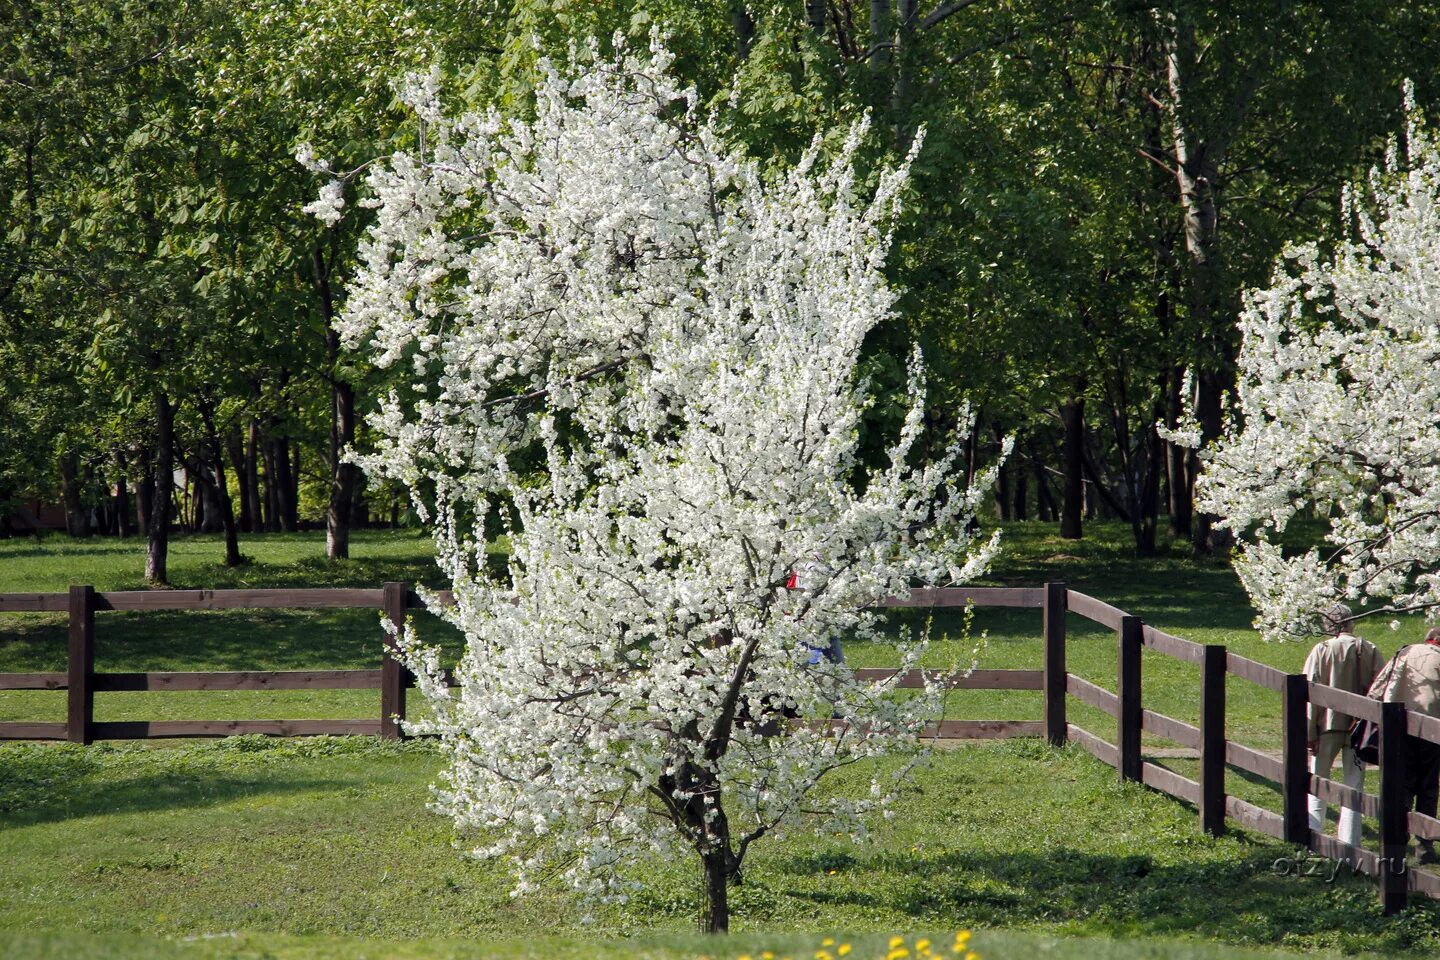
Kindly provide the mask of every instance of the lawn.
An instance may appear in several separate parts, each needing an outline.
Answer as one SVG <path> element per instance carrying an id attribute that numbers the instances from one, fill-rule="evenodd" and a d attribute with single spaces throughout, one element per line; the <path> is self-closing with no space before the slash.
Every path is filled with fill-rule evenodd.
<path id="1" fill-rule="evenodd" d="M 440 757 L 426 744 L 384 744 L 367 738 L 282 741 L 241 738 L 209 744 L 0 745 L 0 950 L 10 957 L 244 957 L 699 956 L 715 946 L 688 936 L 699 890 L 689 862 L 648 865 L 646 894 L 598 912 L 589 925 L 561 890 L 514 902 L 504 870 L 456 854 L 448 823 L 423 808 Z M 853 960 L 894 932 L 931 930 L 937 942 L 970 925 L 987 960 L 1042 951 L 1050 957 L 1252 957 L 1251 947 L 1433 955 L 1440 950 L 1440 909 L 1425 903 L 1396 920 L 1380 918 L 1370 880 L 1277 877 L 1271 866 L 1288 848 L 1244 833 L 1217 840 L 1199 834 L 1193 809 L 1138 787 L 1118 785 L 1113 771 L 1073 748 L 1058 752 L 1031 740 L 940 750 L 868 846 L 799 834 L 758 847 L 735 906 L 738 937 L 719 956 L 773 948 L 809 958 L 826 932 L 861 934 Z M 1085 542 L 1060 541 L 1036 523 L 1007 528 L 1010 548 L 988 582 L 1029 585 L 1059 578 L 1171 632 L 1293 670 L 1304 660 L 1304 645 L 1265 645 L 1250 630 L 1248 604 L 1228 568 L 1174 552 L 1158 559 L 1135 559 L 1120 527 L 1092 526 Z M 101 670 L 366 667 L 378 664 L 379 629 L 371 611 L 106 613 L 97 617 Z M 327 564 L 317 535 L 272 536 L 246 542 L 251 564 L 227 572 L 214 538 L 180 538 L 172 552 L 176 586 L 374 586 L 388 578 L 436 583 L 429 542 L 416 533 L 358 533 L 350 562 Z M 371 717 L 379 710 L 375 691 L 100 694 L 97 719 Z M 114 590 L 141 586 L 138 542 L 0 541 L 0 591 L 56 590 L 78 581 Z M 936 612 L 931 663 L 964 665 L 983 630 L 982 667 L 1039 667 L 1039 611 L 980 610 L 967 636 L 960 612 Z M 63 669 L 64 620 L 38 614 L 0 617 L 0 671 Z M 1192 722 L 1198 719 L 1196 668 L 1145 653 L 1145 705 Z M 1232 678 L 1229 735 L 1259 748 L 1278 748 L 1278 695 Z M 1116 638 L 1071 616 L 1070 669 L 1113 689 Z M 951 697 L 952 717 L 1038 719 L 1041 701 L 1035 692 L 962 691 Z M 0 691 L 0 719 L 64 719 L 62 693 Z M 1230 791 L 1274 808 L 1271 785 L 1231 772 Z M 1071 700 L 1072 719 L 1113 740 L 1113 721 Z M 892 645 L 847 648 L 856 665 L 894 663 Z M 1417 622 L 1397 632 L 1366 630 L 1386 651 L 1419 635 Z M 927 614 L 907 611 L 893 617 L 896 633 L 923 629 Z M 1190 776 L 1194 765 L 1183 758 L 1164 761 Z M 859 789 L 859 771 L 833 789 Z"/>

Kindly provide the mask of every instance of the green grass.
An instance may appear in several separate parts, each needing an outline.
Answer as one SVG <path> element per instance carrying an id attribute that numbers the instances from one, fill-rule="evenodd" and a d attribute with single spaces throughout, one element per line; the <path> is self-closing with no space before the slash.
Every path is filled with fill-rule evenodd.
<path id="1" fill-rule="evenodd" d="M 581 956 L 593 940 L 611 944 L 601 956 L 622 955 L 611 941 L 636 938 L 657 956 L 696 956 L 698 940 L 688 939 L 700 891 L 689 861 L 645 864 L 645 889 L 624 906 L 602 908 L 588 926 L 564 890 L 553 887 L 520 902 L 507 897 L 509 878 L 502 866 L 462 858 L 452 849 L 450 824 L 423 808 L 440 757 L 424 744 L 387 744 L 367 738 L 280 741 L 238 738 L 166 748 L 142 745 L 11 745 L 0 748 L 0 943 L 44 930 L 96 935 L 95 956 L 127 956 L 109 947 L 140 935 L 173 941 L 177 956 L 474 956 L 517 953 L 533 938 L 551 938 L 559 956 Z M 801 832 L 757 847 L 734 903 L 737 944 L 817 942 L 821 935 L 999 929 L 1061 937 L 1211 941 L 1236 945 L 1430 954 L 1440 946 L 1440 911 L 1427 904 L 1396 920 L 1380 917 L 1372 882 L 1342 877 L 1337 882 L 1276 876 L 1270 866 L 1289 849 L 1242 833 L 1215 840 L 1199 833 L 1192 810 L 1142 788 L 1117 783 L 1113 772 L 1072 748 L 1058 752 L 1033 741 L 1012 741 L 941 752 L 900 795 L 894 819 L 881 822 L 868 845 Z M 1243 952 L 1130 952 L 1056 952 L 1053 956 L 1251 956 Z M 398 953 L 337 952 L 336 940 L 407 944 Z M 868 781 L 860 771 L 839 780 L 835 789 L 858 792 Z"/>
<path id="2" fill-rule="evenodd" d="M 440 762 L 430 747 L 355 740 L 276 741 L 241 738 L 209 744 L 8 745 L 0 747 L 0 947 L 5 956 L 202 957 L 695 956 L 711 948 L 688 935 L 698 896 L 691 863 L 658 863 L 645 871 L 650 892 L 586 925 L 563 890 L 512 902 L 503 870 L 462 858 L 451 848 L 449 824 L 424 810 L 425 791 Z M 941 751 L 868 847 L 801 835 L 757 847 L 745 887 L 736 894 L 737 954 L 768 941 L 807 958 L 825 931 L 946 931 L 974 925 L 986 960 L 1041 951 L 1052 957 L 1251 957 L 1243 946 L 1434 955 L 1440 948 L 1440 911 L 1428 903 L 1390 921 L 1379 917 L 1371 881 L 1343 878 L 1335 884 L 1273 876 L 1269 867 L 1286 848 L 1245 834 L 1215 841 L 1199 834 L 1192 809 L 1140 788 L 1118 786 L 1113 772 L 1081 753 L 1018 741 Z M 986 583 L 1029 585 L 1060 579 L 1176 634 L 1295 671 L 1307 653 L 1303 644 L 1266 645 L 1249 629 L 1249 607 L 1230 569 L 1174 550 L 1159 558 L 1134 558 L 1124 528 L 1091 524 L 1084 542 L 1061 541 L 1038 523 L 1007 527 L 1007 551 Z M 98 614 L 100 670 L 292 669 L 377 666 L 381 634 L 372 611 L 230 611 Z M 229 572 L 215 538 L 180 538 L 171 549 L 176 586 L 374 586 L 389 578 L 438 584 L 429 541 L 418 533 L 357 533 L 351 562 L 326 563 L 318 534 L 254 537 L 243 545 L 253 562 Z M 378 714 L 374 690 L 100 694 L 97 719 L 342 718 Z M 140 542 L 0 541 L 0 591 L 60 590 L 77 581 L 108 589 L 140 588 Z M 986 631 L 982 667 L 1040 667 L 1039 611 L 978 610 L 969 636 L 958 611 L 898 612 L 891 617 L 896 633 L 931 627 L 933 665 L 966 665 L 978 632 Z M 64 669 L 65 621 L 49 614 L 0 616 L 0 672 Z M 1279 695 L 1232 677 L 1229 688 L 1229 735 L 1258 748 L 1279 750 Z M 1147 652 L 1144 656 L 1145 706 L 1191 722 L 1198 721 L 1197 668 Z M 1071 616 L 1069 669 L 1113 690 L 1116 653 L 1114 634 Z M 960 691 L 949 698 L 952 718 L 1039 719 L 1036 692 Z M 0 719 L 62 720 L 64 693 L 0 690 Z M 1229 791 L 1277 810 L 1274 785 L 1231 772 Z M 850 645 L 846 653 L 855 665 L 894 664 L 892 644 Z M 1071 719 L 1113 741 L 1114 720 L 1071 700 Z M 1413 619 L 1399 631 L 1363 630 L 1386 650 L 1419 637 Z M 1194 761 L 1167 758 L 1164 763 L 1193 777 Z M 1101 937 L 1047 947 L 1044 937 Z M 421 627 L 454 645 L 440 624 Z"/>

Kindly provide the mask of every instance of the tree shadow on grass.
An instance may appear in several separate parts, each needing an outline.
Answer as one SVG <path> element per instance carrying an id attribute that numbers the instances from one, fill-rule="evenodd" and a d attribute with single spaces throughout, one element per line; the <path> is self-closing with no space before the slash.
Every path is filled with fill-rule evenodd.
<path id="1" fill-rule="evenodd" d="M 1062 923 L 1083 925 L 1088 932 L 1128 938 L 1199 936 L 1222 941 L 1260 943 L 1331 942 L 1346 936 L 1386 934 L 1372 879 L 1341 874 L 1332 884 L 1321 878 L 1283 876 L 1273 867 L 1277 859 L 1294 853 L 1288 846 L 1254 841 L 1239 859 L 1160 865 L 1151 856 L 1096 854 L 1067 847 L 1003 854 L 986 851 L 912 855 L 901 868 L 894 854 L 858 859 L 853 870 L 884 872 L 893 881 L 864 890 L 825 891 L 784 889 L 786 896 L 834 906 L 897 912 L 916 919 L 918 925 L 999 927 Z M 1440 921 L 1440 904 L 1424 902 L 1413 908 L 1427 917 L 1426 927 Z M 808 863 L 780 863 L 781 872 L 810 873 Z"/>
<path id="2" fill-rule="evenodd" d="M 0 808 L 0 831 L 95 816 L 170 812 L 214 806 L 253 796 L 293 794 L 311 791 L 336 791 L 347 785 L 348 781 L 314 778 L 277 781 L 273 778 L 262 778 L 258 771 L 253 775 L 207 773 L 185 780 L 165 773 L 139 776 L 118 782 L 96 783 L 91 791 L 80 789 L 42 796 L 37 801 L 9 809 Z"/>
<path id="3" fill-rule="evenodd" d="M 160 813 L 212 806 L 263 794 L 291 794 L 309 791 L 335 791 L 349 784 L 335 779 L 277 777 L 264 759 L 229 756 L 240 751 L 211 745 L 200 749 L 166 750 L 123 747 L 17 744 L 0 750 L 0 831 L 85 817 L 139 813 Z"/>

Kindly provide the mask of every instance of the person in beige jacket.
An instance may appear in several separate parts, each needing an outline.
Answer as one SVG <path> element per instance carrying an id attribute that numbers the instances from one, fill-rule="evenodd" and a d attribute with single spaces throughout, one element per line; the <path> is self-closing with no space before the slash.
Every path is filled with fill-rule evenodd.
<path id="1" fill-rule="evenodd" d="M 1385 658 L 1373 644 L 1350 633 L 1353 613 L 1343 605 L 1335 605 L 1323 618 L 1324 629 L 1330 636 L 1313 647 L 1304 665 L 1304 672 L 1310 681 L 1357 694 L 1365 694 L 1385 662 Z M 1349 734 L 1352 718 L 1338 711 L 1311 704 L 1308 709 L 1308 741 L 1311 754 L 1311 773 L 1328 778 L 1338 756 L 1342 762 L 1343 783 L 1352 789 L 1364 790 L 1364 766 L 1350 744 Z M 1362 826 L 1361 812 L 1346 805 L 1340 810 L 1337 833 L 1340 840 L 1353 846 L 1360 846 Z M 1307 802 L 1311 829 L 1322 833 L 1328 810 L 1326 801 L 1312 794 Z"/>
<path id="2" fill-rule="evenodd" d="M 1404 646 L 1396 655 L 1391 666 L 1382 671 L 1371 686 L 1369 697 L 1388 702 L 1403 702 L 1409 710 L 1440 718 L 1440 628 L 1431 628 L 1423 643 Z M 1407 734 L 1404 750 L 1404 769 L 1405 808 L 1435 818 L 1440 803 L 1440 744 Z M 1424 865 L 1440 862 L 1432 838 L 1421 838 L 1418 861 Z"/>

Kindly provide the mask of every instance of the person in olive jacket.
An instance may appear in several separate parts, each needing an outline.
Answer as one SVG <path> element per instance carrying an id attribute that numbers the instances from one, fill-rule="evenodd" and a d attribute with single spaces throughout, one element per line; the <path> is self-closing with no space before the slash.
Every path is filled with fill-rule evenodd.
<path id="1" fill-rule="evenodd" d="M 1325 613 L 1322 624 L 1330 636 L 1313 647 L 1305 663 L 1304 672 L 1310 681 L 1357 694 L 1365 693 L 1386 661 L 1375 645 L 1350 633 L 1352 614 L 1348 607 L 1337 605 Z M 1308 709 L 1308 738 L 1312 773 L 1328 778 L 1337 757 L 1341 759 L 1344 785 L 1356 790 L 1364 790 L 1364 765 L 1350 744 L 1349 733 L 1352 719 L 1349 715 L 1311 703 Z M 1344 804 L 1339 814 L 1338 838 L 1347 844 L 1360 846 L 1362 821 L 1360 811 Z M 1311 829 L 1321 833 L 1328 810 L 1326 801 L 1312 794 L 1307 802 Z"/>

